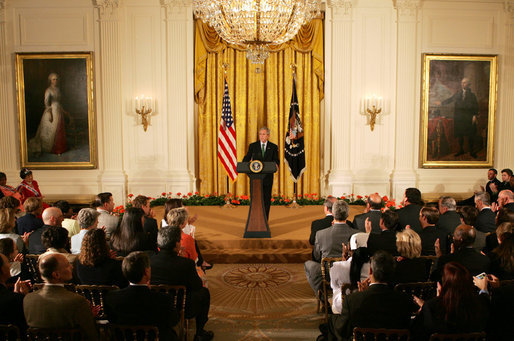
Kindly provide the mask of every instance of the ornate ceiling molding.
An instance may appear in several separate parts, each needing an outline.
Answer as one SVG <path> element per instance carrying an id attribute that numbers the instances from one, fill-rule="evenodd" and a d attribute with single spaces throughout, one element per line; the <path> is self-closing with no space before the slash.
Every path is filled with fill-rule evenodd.
<path id="1" fill-rule="evenodd" d="M 180 17 L 190 12 L 193 0 L 161 0 L 161 6 L 165 8 L 166 12 L 166 18 L 168 19 Z"/>
<path id="2" fill-rule="evenodd" d="M 421 0 L 393 0 L 393 4 L 396 9 L 397 9 L 398 13 L 398 15 L 403 16 L 415 16 L 417 13 L 418 8 L 421 6 Z"/>
<path id="3" fill-rule="evenodd" d="M 118 18 L 119 12 L 119 8 L 121 4 L 122 0 L 95 0 L 95 6 L 99 9 L 99 13 L 100 19 L 105 21 L 110 20 L 117 20 Z"/>
<path id="4" fill-rule="evenodd" d="M 514 21 L 514 0 L 504 0 L 504 9 L 510 17 L 510 20 L 513 21 Z"/>
<path id="5" fill-rule="evenodd" d="M 7 2 L 7 0 L 0 0 L 0 23 L 5 22 L 6 20 Z"/>
<path id="6" fill-rule="evenodd" d="M 351 16 L 352 12 L 353 0 L 327 0 L 328 6 L 333 9 L 335 15 Z"/>

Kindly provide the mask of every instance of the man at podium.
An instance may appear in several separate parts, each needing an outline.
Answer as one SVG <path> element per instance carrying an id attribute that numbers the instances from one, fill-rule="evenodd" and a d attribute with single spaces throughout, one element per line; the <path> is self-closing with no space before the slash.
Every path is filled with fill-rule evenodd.
<path id="1" fill-rule="evenodd" d="M 269 141 L 270 129 L 264 126 L 259 129 L 259 141 L 250 144 L 248 150 L 242 162 L 249 162 L 253 160 L 275 162 L 278 169 L 279 163 L 279 159 L 278 146 L 275 144 Z M 266 219 L 269 219 L 269 214 L 271 202 L 271 194 L 273 183 L 273 174 L 267 174 L 263 180 L 263 196 L 266 213 Z"/>

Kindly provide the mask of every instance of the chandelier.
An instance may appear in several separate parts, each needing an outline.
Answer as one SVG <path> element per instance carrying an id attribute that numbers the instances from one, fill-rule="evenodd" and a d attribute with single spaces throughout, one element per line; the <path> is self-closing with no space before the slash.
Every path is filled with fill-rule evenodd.
<path id="1" fill-rule="evenodd" d="M 297 33 L 301 26 L 309 22 L 320 14 L 321 0 L 193 0 L 193 7 L 195 16 L 201 19 L 215 29 L 219 36 L 227 42 L 244 48 L 247 52 L 247 58 L 253 63 L 258 63 L 262 64 L 269 55 L 269 46 L 282 44 L 292 39 Z"/>

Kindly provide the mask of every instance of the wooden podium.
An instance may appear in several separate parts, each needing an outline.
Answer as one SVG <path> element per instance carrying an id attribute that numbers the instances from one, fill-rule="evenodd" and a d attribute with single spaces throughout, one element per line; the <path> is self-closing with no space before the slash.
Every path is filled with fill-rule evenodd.
<path id="1" fill-rule="evenodd" d="M 275 162 L 263 162 L 256 160 L 249 162 L 239 162 L 237 165 L 237 173 L 246 173 L 250 178 L 250 205 L 248 217 L 243 238 L 270 238 L 271 236 L 267 220 L 264 203 L 263 190 L 263 180 L 266 175 L 274 173 L 278 170 Z"/>

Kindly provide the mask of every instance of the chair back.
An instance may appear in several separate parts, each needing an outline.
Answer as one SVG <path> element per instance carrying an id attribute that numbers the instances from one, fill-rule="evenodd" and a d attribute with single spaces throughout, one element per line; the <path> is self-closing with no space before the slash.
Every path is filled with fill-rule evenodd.
<path id="1" fill-rule="evenodd" d="M 429 340 L 432 341 L 485 341 L 486 339 L 486 333 L 484 332 L 475 332 L 473 333 L 448 334 L 441 334 L 437 333 L 431 335 Z"/>
<path id="2" fill-rule="evenodd" d="M 27 340 L 30 341 L 81 341 L 85 339 L 80 329 L 76 328 L 70 328 L 68 329 L 64 328 L 28 328 L 27 333 Z"/>
<path id="3" fill-rule="evenodd" d="M 405 293 L 409 295 L 409 296 L 414 295 L 420 298 L 425 301 L 432 298 L 436 297 L 437 291 L 437 286 L 436 282 L 415 282 L 411 283 L 401 283 L 396 285 L 394 289 L 397 291 Z"/>
<path id="4" fill-rule="evenodd" d="M 107 292 L 119 289 L 120 288 L 116 286 L 100 285 L 75 285 L 75 292 L 81 295 L 87 299 L 93 306 L 99 306 L 100 308 L 98 315 L 97 314 L 96 319 L 101 320 L 105 319 L 104 301 L 105 295 Z"/>
<path id="5" fill-rule="evenodd" d="M 110 324 L 109 327 L 110 340 L 115 341 L 159 341 L 159 333 L 158 328 L 154 326 L 134 325 L 126 325 Z"/>
<path id="6" fill-rule="evenodd" d="M 328 296 L 331 291 L 329 273 L 330 275 L 330 269 L 334 261 L 341 261 L 344 259 L 341 257 L 323 257 L 321 261 L 321 267 L 322 283 L 321 292 L 318 291 L 317 296 L 317 312 L 320 312 L 320 308 L 321 302 L 324 309 L 324 314 L 325 322 L 329 323 L 328 322 Z"/>
<path id="7" fill-rule="evenodd" d="M 37 283 L 41 283 L 43 282 L 40 274 L 38 264 L 38 260 L 40 255 L 34 254 L 26 254 L 24 257 L 24 262 L 28 270 L 29 274 L 29 278 L 32 284 Z"/>
<path id="8" fill-rule="evenodd" d="M 438 257 L 436 256 L 421 256 L 418 258 L 423 259 L 424 259 L 430 262 L 430 265 L 429 269 L 428 274 L 431 274 L 434 269 L 435 265 L 435 263 Z M 450 245 L 450 244 L 451 243 L 447 244 Z"/>
<path id="9" fill-rule="evenodd" d="M 410 339 L 410 335 L 409 330 L 405 329 L 395 329 L 373 328 L 363 328 L 355 327 L 353 331 L 353 340 L 356 341 L 407 341 Z"/>
<path id="10" fill-rule="evenodd" d="M 21 341 L 19 328 L 15 325 L 10 324 L 6 325 L 0 324 L 0 340 L 11 341 Z"/>
<path id="11" fill-rule="evenodd" d="M 165 285 L 162 284 L 158 285 L 151 285 L 149 290 L 156 292 L 164 293 L 171 296 L 173 303 L 174 307 L 179 315 L 179 322 L 178 326 L 179 332 L 179 340 L 187 340 L 187 321 L 185 318 L 186 292 L 186 287 L 182 285 Z"/>
<path id="12" fill-rule="evenodd" d="M 32 291 L 37 291 L 42 289 L 45 285 L 45 283 L 34 283 L 32 287 Z M 75 292 L 75 284 L 70 283 L 66 283 L 65 285 L 64 283 L 64 288 L 68 290 L 68 291 Z"/>

